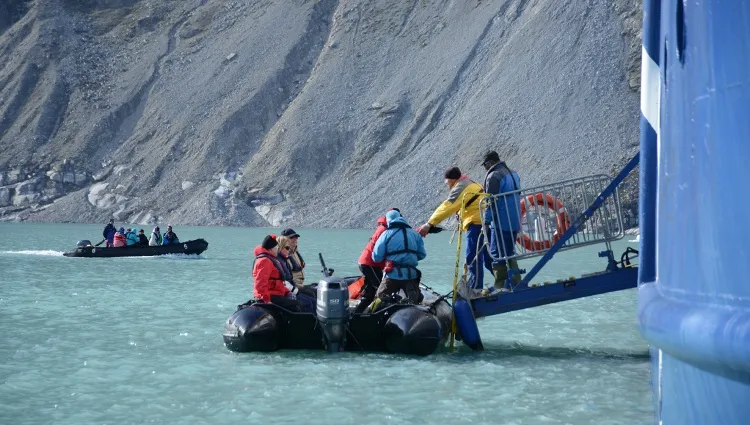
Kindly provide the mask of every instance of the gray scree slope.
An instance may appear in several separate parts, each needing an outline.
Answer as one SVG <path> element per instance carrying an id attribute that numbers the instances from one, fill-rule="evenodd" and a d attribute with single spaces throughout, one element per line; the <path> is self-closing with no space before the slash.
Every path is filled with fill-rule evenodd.
<path id="1" fill-rule="evenodd" d="M 497 150 L 521 175 L 524 186 L 595 173 L 612 173 L 638 150 L 640 13 L 639 1 L 565 0 L 454 1 L 424 0 L 178 0 L 4 0 L 0 6 L 0 220 L 103 222 L 113 214 L 119 222 L 266 226 L 367 227 L 388 207 L 399 206 L 414 225 L 422 222 L 446 194 L 441 173 L 453 163 L 481 182 L 484 175 L 478 160 L 489 147 Z M 628 209 L 638 209 L 631 192 Z"/>

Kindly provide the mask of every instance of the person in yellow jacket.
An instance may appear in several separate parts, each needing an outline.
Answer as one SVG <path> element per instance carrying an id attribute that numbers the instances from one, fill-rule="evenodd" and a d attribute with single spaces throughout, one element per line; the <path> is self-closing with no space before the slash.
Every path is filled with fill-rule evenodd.
<path id="1" fill-rule="evenodd" d="M 466 254 L 465 261 L 468 269 L 467 278 L 470 288 L 483 289 L 484 266 L 492 272 L 491 266 L 492 262 L 484 245 L 480 207 L 480 201 L 483 190 L 482 186 L 471 180 L 456 167 L 452 167 L 445 172 L 445 184 L 451 189 L 448 199 L 441 203 L 433 213 L 428 222 L 418 228 L 418 232 L 424 237 L 428 234 L 431 227 L 437 226 L 453 214 L 457 214 L 462 231 L 466 232 Z"/>

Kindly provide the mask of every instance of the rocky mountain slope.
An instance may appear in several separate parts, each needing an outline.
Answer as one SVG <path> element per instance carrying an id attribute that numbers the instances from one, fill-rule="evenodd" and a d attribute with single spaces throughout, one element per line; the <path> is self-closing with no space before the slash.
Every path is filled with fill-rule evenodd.
<path id="1" fill-rule="evenodd" d="M 479 160 L 486 149 L 496 149 L 522 176 L 524 186 L 617 169 L 638 150 L 640 2 L 632 0 L 289 0 L 4 0 L 0 6 L 0 220 L 104 222 L 110 215 L 129 223 L 152 223 L 368 227 L 385 208 L 398 205 L 414 221 L 423 221 L 445 194 L 441 172 L 453 163 L 479 181 L 484 177 Z"/>

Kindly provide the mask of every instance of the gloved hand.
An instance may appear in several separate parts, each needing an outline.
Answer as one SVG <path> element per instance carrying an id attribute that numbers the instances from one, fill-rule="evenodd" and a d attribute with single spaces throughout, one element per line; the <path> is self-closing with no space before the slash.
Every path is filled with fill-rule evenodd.
<path id="1" fill-rule="evenodd" d="M 286 294 L 286 298 L 294 300 L 296 300 L 296 296 L 295 293 L 291 292 L 289 292 Z"/>
<path id="2" fill-rule="evenodd" d="M 288 281 L 284 281 L 284 284 L 287 289 L 294 295 L 295 295 L 298 293 L 298 289 L 294 283 Z"/>
<path id="3" fill-rule="evenodd" d="M 416 229 L 419 234 L 423 237 L 426 237 L 429 231 L 431 226 L 429 223 L 425 223 L 424 225 L 420 226 Z"/>

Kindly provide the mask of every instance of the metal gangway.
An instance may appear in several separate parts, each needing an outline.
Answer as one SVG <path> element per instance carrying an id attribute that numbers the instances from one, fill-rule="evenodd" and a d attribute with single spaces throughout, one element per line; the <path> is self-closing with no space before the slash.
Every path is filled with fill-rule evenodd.
<path id="1" fill-rule="evenodd" d="M 495 245 L 496 250 L 490 250 L 490 256 L 495 261 L 515 259 L 519 260 L 543 255 L 561 238 L 563 233 L 584 214 L 586 210 L 605 189 L 612 179 L 609 175 L 599 174 L 505 193 L 498 195 L 485 195 L 480 201 L 480 210 L 489 209 L 494 222 L 498 223 L 509 216 L 508 210 L 515 210 L 515 215 L 520 218 L 521 229 L 517 236 L 514 252 L 507 252 L 503 243 L 497 237 L 486 243 Z M 612 195 L 606 198 L 602 204 L 567 241 L 559 247 L 558 252 L 583 246 L 603 243 L 607 244 L 608 249 L 611 242 L 621 239 L 624 235 L 622 211 L 616 188 Z M 500 255 L 492 255 L 493 251 Z"/>
<path id="2" fill-rule="evenodd" d="M 480 211 L 489 210 L 493 228 L 497 229 L 503 220 L 519 220 L 520 230 L 516 235 L 512 252 L 508 252 L 499 238 L 486 239 L 484 246 L 493 262 L 505 261 L 509 265 L 506 285 L 511 290 L 489 292 L 467 287 L 465 266 L 463 277 L 459 279 L 462 238 L 462 231 L 458 233 L 457 253 L 453 289 L 454 326 L 452 336 L 460 339 L 475 350 L 483 348 L 475 320 L 479 318 L 569 300 L 637 287 L 638 266 L 630 262 L 639 252 L 628 247 L 617 261 L 610 244 L 624 236 L 623 217 L 617 188 L 639 163 L 641 154 L 636 154 L 614 178 L 604 175 L 593 175 L 496 195 L 480 194 Z M 604 244 L 606 248 L 598 253 L 599 257 L 606 258 L 607 264 L 601 272 L 569 277 L 541 285 L 529 286 L 530 282 L 556 253 L 595 244 Z M 518 260 L 540 257 L 528 272 L 515 266 Z M 508 214 L 514 207 L 517 214 Z"/>

